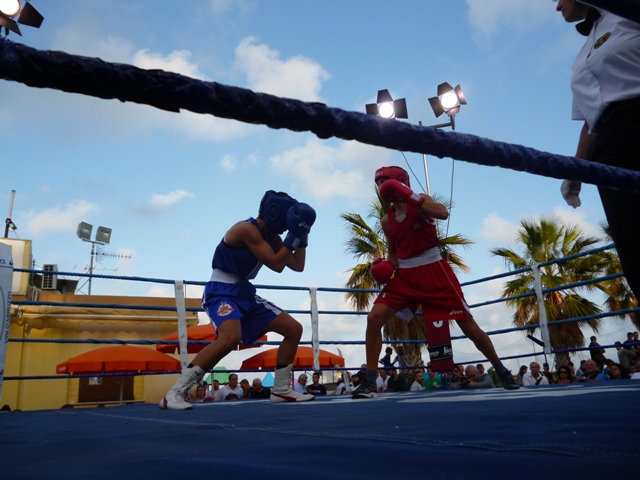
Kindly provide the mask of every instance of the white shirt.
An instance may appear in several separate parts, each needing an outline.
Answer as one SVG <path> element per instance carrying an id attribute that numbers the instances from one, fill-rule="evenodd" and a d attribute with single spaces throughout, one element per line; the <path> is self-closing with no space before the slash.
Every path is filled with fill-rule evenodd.
<path id="1" fill-rule="evenodd" d="M 244 391 L 242 387 L 239 385 L 234 389 L 231 388 L 227 385 L 222 385 L 219 390 L 220 394 L 219 394 L 222 400 L 225 400 L 228 395 L 232 393 L 236 394 L 238 397 L 238 399 L 242 399 L 244 395 Z M 218 400 L 217 398 L 214 400 Z"/>
<path id="2" fill-rule="evenodd" d="M 381 376 L 378 376 L 376 380 L 376 385 L 378 388 L 383 387 L 383 390 L 387 388 L 388 384 L 389 376 L 388 376 L 383 380 Z"/>
<path id="3" fill-rule="evenodd" d="M 635 379 L 640 380 L 640 372 L 635 372 L 637 373 L 632 374 L 630 378 L 633 379 Z"/>
<path id="4" fill-rule="evenodd" d="M 527 372 L 523 377 L 523 386 L 536 386 L 536 384 L 537 380 L 541 378 L 541 381 L 537 384 L 540 385 L 549 385 L 548 378 L 540 373 L 538 379 L 534 378 L 531 372 Z"/>
<path id="5" fill-rule="evenodd" d="M 416 381 L 414 381 L 411 386 L 410 391 L 420 391 L 425 389 L 422 384 Z"/>
<path id="6" fill-rule="evenodd" d="M 640 97 L 640 24 L 598 9 L 601 16 L 595 23 L 582 49 L 572 66 L 571 86 L 573 94 L 572 120 L 585 120 L 589 126 L 590 133 L 596 133 L 594 129 L 600 117 L 608 105 L 613 102 Z"/>

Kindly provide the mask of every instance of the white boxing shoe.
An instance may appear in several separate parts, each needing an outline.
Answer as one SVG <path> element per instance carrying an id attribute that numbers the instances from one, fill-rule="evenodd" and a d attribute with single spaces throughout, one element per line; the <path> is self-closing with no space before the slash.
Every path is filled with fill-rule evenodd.
<path id="1" fill-rule="evenodd" d="M 270 401 L 273 403 L 298 402 L 302 402 L 314 400 L 315 397 L 311 394 L 301 393 L 295 391 L 291 388 L 292 366 L 290 363 L 287 367 L 276 369 L 274 376 L 274 386 L 271 392 Z"/>
<path id="2" fill-rule="evenodd" d="M 179 379 L 159 403 L 159 409 L 184 410 L 191 410 L 193 407 L 185 398 L 190 389 L 203 377 L 205 372 L 199 366 L 195 366 L 190 368 L 185 369 Z"/>

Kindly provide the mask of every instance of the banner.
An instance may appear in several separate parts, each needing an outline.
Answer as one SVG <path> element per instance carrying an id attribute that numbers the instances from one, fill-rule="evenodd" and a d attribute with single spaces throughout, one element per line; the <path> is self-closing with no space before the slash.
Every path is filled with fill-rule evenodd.
<path id="1" fill-rule="evenodd" d="M 2 398 L 1 394 L 4 376 L 4 371 L 9 332 L 12 284 L 13 278 L 13 271 L 12 248 L 4 243 L 0 243 L 0 401 Z"/>

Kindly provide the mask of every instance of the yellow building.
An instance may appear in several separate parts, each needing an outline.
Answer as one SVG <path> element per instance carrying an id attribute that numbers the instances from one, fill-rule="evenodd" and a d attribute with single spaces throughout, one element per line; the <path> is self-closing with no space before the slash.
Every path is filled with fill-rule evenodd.
<path id="1" fill-rule="evenodd" d="M 39 301 L 55 303 L 50 306 L 34 306 L 12 305 L 9 332 L 9 339 L 41 339 L 156 340 L 177 331 L 177 313 L 172 311 L 113 308 L 108 305 L 127 305 L 175 307 L 175 299 L 151 297 L 97 296 L 66 294 L 31 288 L 29 295 L 13 295 L 13 302 L 34 297 L 35 292 Z M 56 376 L 56 365 L 80 354 L 107 345 L 101 344 L 54 343 L 33 343 L 10 341 L 8 345 L 0 405 L 7 405 L 12 409 L 28 410 L 57 409 L 64 405 L 84 403 L 90 404 L 115 402 L 119 399 L 120 381 L 124 380 L 125 400 L 157 403 L 177 379 L 177 375 L 157 375 L 126 377 L 113 377 L 73 379 L 61 374 L 58 379 L 22 380 L 5 380 L 8 376 Z M 187 326 L 193 326 L 198 324 L 197 313 L 187 311 Z M 187 299 L 186 307 L 199 307 L 201 299 Z M 107 309 L 85 306 L 91 304 L 106 305 Z M 64 303 L 83 304 L 79 306 L 65 306 Z M 156 348 L 152 345 L 144 348 Z"/>

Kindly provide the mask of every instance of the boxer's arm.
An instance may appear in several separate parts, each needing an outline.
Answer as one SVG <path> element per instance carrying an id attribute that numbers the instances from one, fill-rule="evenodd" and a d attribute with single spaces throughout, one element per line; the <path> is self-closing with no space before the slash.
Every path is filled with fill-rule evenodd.
<path id="1" fill-rule="evenodd" d="M 239 222 L 230 229 L 226 236 L 228 242 L 232 244 L 242 243 L 246 245 L 260 262 L 270 269 L 279 273 L 283 271 L 293 256 L 292 252 L 287 248 L 283 248 L 282 242 L 279 236 L 273 234 L 274 242 L 273 246 L 263 239 L 261 234 L 258 228 L 249 222 Z"/>
<path id="2" fill-rule="evenodd" d="M 297 272 L 301 272 L 304 270 L 306 259 L 306 248 L 298 246 L 294 252 L 289 256 L 285 267 Z M 291 252 L 291 250 L 285 246 L 282 240 L 278 235 L 274 235 L 273 249 L 278 252 L 283 249 Z"/>
<path id="3" fill-rule="evenodd" d="M 440 203 L 434 201 L 431 196 L 424 194 L 420 195 L 425 199 L 420 208 L 422 215 L 442 220 L 447 220 L 449 213 L 444 205 Z"/>
<path id="4" fill-rule="evenodd" d="M 398 260 L 396 255 L 395 246 L 389 237 L 388 232 L 388 216 L 386 213 L 381 220 L 381 227 L 384 233 L 386 239 L 387 251 L 387 260 L 391 262 L 396 266 L 398 265 Z"/>

